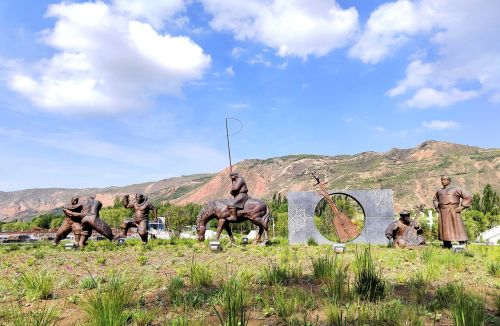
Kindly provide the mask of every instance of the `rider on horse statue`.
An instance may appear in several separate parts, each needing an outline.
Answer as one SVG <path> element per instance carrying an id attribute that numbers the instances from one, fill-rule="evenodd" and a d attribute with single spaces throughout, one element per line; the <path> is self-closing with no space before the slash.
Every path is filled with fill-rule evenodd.
<path id="1" fill-rule="evenodd" d="M 243 210 L 245 202 L 249 199 L 248 192 L 248 188 L 244 179 L 239 173 L 235 172 L 231 172 L 230 177 L 232 181 L 231 191 L 230 192 L 234 199 L 229 202 L 228 207 L 229 213 L 230 215 L 227 220 L 230 221 L 237 221 L 237 210 Z"/>

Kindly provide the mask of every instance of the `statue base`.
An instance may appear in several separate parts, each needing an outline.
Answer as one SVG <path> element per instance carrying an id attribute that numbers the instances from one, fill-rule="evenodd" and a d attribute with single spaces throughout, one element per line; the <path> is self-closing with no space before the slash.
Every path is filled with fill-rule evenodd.
<path id="1" fill-rule="evenodd" d="M 343 243 L 334 243 L 332 246 L 334 253 L 345 253 L 346 249 L 346 245 Z"/>
<path id="2" fill-rule="evenodd" d="M 73 243 L 66 243 L 64 247 L 67 250 L 74 250 L 78 247 Z"/>
<path id="3" fill-rule="evenodd" d="M 453 253 L 461 252 L 466 251 L 466 246 L 464 245 L 452 245 L 452 248 L 451 249 Z"/>
<path id="4" fill-rule="evenodd" d="M 211 251 L 218 252 L 222 250 L 222 247 L 219 241 L 211 241 L 209 244 L 209 246 L 211 250 Z"/>

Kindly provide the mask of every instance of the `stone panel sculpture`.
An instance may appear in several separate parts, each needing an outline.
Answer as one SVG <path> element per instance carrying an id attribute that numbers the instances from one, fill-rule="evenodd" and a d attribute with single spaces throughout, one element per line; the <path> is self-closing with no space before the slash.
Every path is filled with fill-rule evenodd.
<path id="1" fill-rule="evenodd" d="M 365 217 L 365 224 L 361 234 L 349 243 L 360 243 L 387 244 L 388 240 L 385 236 L 385 229 L 394 220 L 393 198 L 392 189 L 379 189 L 375 190 L 330 190 L 328 194 L 345 194 L 355 199 L 363 209 Z M 314 214 L 316 206 L 323 197 L 316 192 L 308 191 L 310 192 L 291 192 L 287 194 L 288 204 L 288 212 L 289 244 L 306 244 L 309 239 L 313 239 L 317 244 L 333 244 L 330 240 L 326 239 L 318 230 L 314 222 Z"/>

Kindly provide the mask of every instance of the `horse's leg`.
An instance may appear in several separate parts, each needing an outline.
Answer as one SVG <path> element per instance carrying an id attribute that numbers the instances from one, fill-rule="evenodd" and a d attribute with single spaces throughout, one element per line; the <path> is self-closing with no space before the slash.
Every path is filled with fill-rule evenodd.
<path id="1" fill-rule="evenodd" d="M 216 234 L 216 240 L 219 240 L 222 230 L 223 227 L 226 221 L 225 219 L 220 219 L 219 218 L 218 223 Z"/>
<path id="2" fill-rule="evenodd" d="M 230 238 L 230 243 L 233 244 L 235 243 L 235 240 L 231 229 L 228 222 L 226 220 L 226 223 L 224 223 L 224 228 L 228 234 L 228 235 Z"/>
<path id="3" fill-rule="evenodd" d="M 264 230 L 262 226 L 257 224 L 259 228 L 259 230 L 256 237 L 253 242 L 253 244 L 258 244 L 260 241 L 261 235 L 262 237 L 263 230 Z"/>

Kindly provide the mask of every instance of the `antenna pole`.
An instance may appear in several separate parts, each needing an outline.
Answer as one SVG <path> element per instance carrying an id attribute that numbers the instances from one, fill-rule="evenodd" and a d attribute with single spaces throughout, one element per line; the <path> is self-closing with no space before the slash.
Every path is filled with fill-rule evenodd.
<path id="1" fill-rule="evenodd" d="M 226 118 L 226 132 L 227 140 L 228 154 L 229 158 L 230 172 L 232 172 L 232 165 L 231 154 L 229 138 L 228 127 L 228 118 Z"/>

